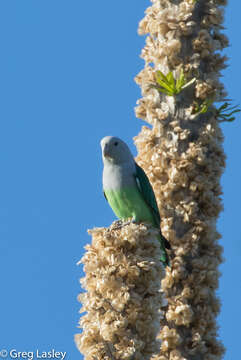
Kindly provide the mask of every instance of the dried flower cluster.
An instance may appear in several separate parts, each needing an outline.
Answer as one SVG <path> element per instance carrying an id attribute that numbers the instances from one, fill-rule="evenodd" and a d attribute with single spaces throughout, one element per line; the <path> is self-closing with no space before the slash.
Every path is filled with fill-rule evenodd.
<path id="1" fill-rule="evenodd" d="M 155 356 L 155 360 L 187 360 L 192 359 L 219 360 L 225 351 L 217 337 L 216 317 L 219 312 L 220 305 L 215 293 L 218 286 L 219 271 L 218 267 L 222 260 L 222 249 L 218 243 L 220 236 L 216 230 L 216 220 L 222 208 L 220 197 L 221 193 L 220 179 L 225 163 L 225 159 L 222 146 L 223 136 L 213 111 L 209 110 L 203 114 L 193 112 L 194 106 L 208 100 L 219 101 L 225 97 L 223 86 L 219 81 L 219 71 L 225 67 L 225 59 L 218 51 L 223 49 L 228 42 L 225 36 L 220 32 L 223 19 L 222 6 L 226 2 L 219 0 L 186 0 L 182 1 L 152 0 L 153 5 L 147 9 L 145 18 L 140 22 L 139 34 L 148 34 L 142 56 L 145 61 L 145 67 L 135 79 L 141 87 L 143 97 L 138 102 L 135 115 L 152 125 L 152 129 L 143 126 L 141 133 L 135 139 L 139 154 L 137 160 L 146 172 L 154 188 L 159 205 L 162 218 L 162 231 L 171 244 L 173 252 L 172 266 L 166 270 L 166 276 L 162 281 L 162 287 L 169 303 L 164 317 L 161 321 L 162 328 L 159 336 L 162 341 L 159 355 Z M 167 96 L 151 86 L 155 81 L 155 74 L 158 69 L 166 74 L 171 70 L 176 77 L 182 68 L 187 79 L 197 78 L 195 83 L 175 96 Z"/>
<path id="2" fill-rule="evenodd" d="M 163 268 L 160 261 L 161 254 L 159 241 L 157 239 L 158 230 L 152 228 L 148 225 L 141 225 L 131 224 L 118 229 L 114 223 L 110 228 L 98 228 L 90 231 L 93 237 L 92 244 L 85 247 L 87 251 L 81 261 L 84 265 L 85 276 L 81 281 L 82 287 L 87 291 L 79 295 L 79 299 L 82 304 L 82 311 L 87 313 L 80 318 L 80 325 L 83 329 L 82 334 L 75 335 L 75 340 L 78 348 L 84 355 L 86 360 L 120 359 L 124 360 L 133 359 L 148 360 L 154 352 L 158 352 L 160 345 L 156 338 L 160 330 L 160 320 L 163 315 L 161 310 L 163 298 L 160 288 L 160 280 L 163 276 Z"/>

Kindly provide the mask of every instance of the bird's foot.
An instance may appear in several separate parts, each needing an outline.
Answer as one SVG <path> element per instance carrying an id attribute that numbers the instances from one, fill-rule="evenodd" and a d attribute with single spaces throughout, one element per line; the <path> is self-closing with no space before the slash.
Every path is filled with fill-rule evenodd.
<path id="1" fill-rule="evenodd" d="M 130 224 L 131 222 L 132 221 L 129 221 L 125 222 L 119 222 L 119 224 L 118 224 L 114 227 L 112 228 L 115 230 L 123 228 L 125 226 Z"/>
<path id="2" fill-rule="evenodd" d="M 132 219 L 125 222 L 123 222 L 120 220 L 119 220 L 115 222 L 116 226 L 113 228 L 114 230 L 118 229 L 122 229 L 121 228 L 128 225 L 132 223 L 132 224 L 136 224 L 137 222 L 133 217 Z"/>
<path id="3" fill-rule="evenodd" d="M 114 222 L 113 230 L 114 228 L 114 230 L 119 229 L 123 226 L 123 224 L 122 220 L 118 220 Z"/>

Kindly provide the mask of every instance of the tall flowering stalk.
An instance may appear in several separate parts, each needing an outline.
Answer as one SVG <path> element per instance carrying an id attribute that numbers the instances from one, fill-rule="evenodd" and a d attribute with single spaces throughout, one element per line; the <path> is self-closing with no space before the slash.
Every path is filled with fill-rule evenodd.
<path id="1" fill-rule="evenodd" d="M 171 267 L 167 267 L 165 279 L 160 261 L 160 250 L 156 230 L 145 224 L 133 224 L 120 228 L 115 223 L 108 228 L 102 228 L 91 230 L 92 240 L 82 260 L 86 276 L 80 281 L 86 291 L 79 296 L 84 314 L 79 322 L 84 331 L 75 337 L 77 346 L 87 360 L 118 359 L 126 360 L 147 359 L 164 360 L 220 360 L 224 352 L 224 348 L 217 338 L 216 316 L 219 312 L 220 304 L 215 294 L 219 276 L 218 266 L 222 261 L 222 250 L 218 242 L 220 236 L 216 230 L 216 220 L 222 208 L 221 201 L 220 177 L 225 165 L 225 159 L 222 147 L 223 138 L 219 125 L 221 108 L 215 109 L 214 102 L 224 100 L 225 92 L 219 80 L 220 72 L 225 66 L 225 58 L 219 53 L 228 43 L 226 38 L 221 32 L 223 0 L 152 0 L 153 5 L 147 9 L 146 14 L 139 27 L 140 34 L 148 34 L 142 56 L 145 61 L 145 67 L 135 79 L 141 87 L 143 96 L 138 102 L 135 114 L 153 127 L 144 127 L 135 140 L 139 154 L 136 160 L 144 169 L 153 185 L 158 202 L 162 219 L 162 232 L 172 245 Z M 161 283 L 167 302 L 163 301 Z"/>
<path id="2" fill-rule="evenodd" d="M 157 337 L 160 330 L 160 321 L 163 314 L 159 311 L 162 306 L 163 298 L 160 288 L 160 280 L 163 276 L 163 269 L 160 261 L 161 255 L 160 245 L 157 239 L 158 230 L 146 225 L 131 224 L 120 229 L 114 224 L 108 228 L 99 228 L 91 230 L 92 244 L 86 246 L 86 252 L 81 261 L 84 265 L 85 276 L 81 281 L 82 287 L 87 291 L 79 295 L 79 299 L 82 304 L 82 311 L 87 313 L 81 317 L 80 322 L 83 332 L 75 336 L 76 345 L 86 360 L 129 360 L 133 359 L 146 360 L 150 359 L 153 353 L 158 353 L 160 346 Z"/>
<path id="3" fill-rule="evenodd" d="M 147 34 L 146 43 L 141 55 L 145 62 L 145 68 L 136 76 L 136 81 L 141 87 L 143 96 L 138 102 L 135 115 L 150 124 L 152 128 L 144 126 L 135 140 L 139 154 L 137 160 L 147 174 L 153 186 L 158 202 L 162 219 L 162 232 L 170 242 L 172 247 L 172 256 L 171 267 L 167 268 L 166 275 L 162 282 L 162 287 L 168 301 L 159 336 L 162 341 L 160 353 L 154 357 L 159 360 L 220 360 L 224 352 L 223 346 L 217 338 L 217 330 L 216 317 L 220 309 L 220 304 L 215 292 L 218 286 L 219 273 L 218 267 L 222 260 L 222 249 L 218 242 L 220 236 L 216 229 L 216 220 L 222 208 L 221 199 L 220 177 L 225 165 L 225 158 L 222 146 L 223 138 L 219 123 L 219 111 L 213 106 L 214 102 L 223 100 L 225 96 L 223 86 L 219 81 L 220 72 L 225 66 L 225 57 L 219 53 L 228 43 L 227 38 L 219 31 L 222 30 L 224 0 L 151 0 L 153 4 L 146 10 L 146 15 L 139 25 L 139 34 Z"/>

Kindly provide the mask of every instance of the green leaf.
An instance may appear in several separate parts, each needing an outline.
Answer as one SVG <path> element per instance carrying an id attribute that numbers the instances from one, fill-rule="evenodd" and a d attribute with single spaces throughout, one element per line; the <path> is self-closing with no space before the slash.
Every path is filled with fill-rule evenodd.
<path id="1" fill-rule="evenodd" d="M 172 72 L 170 71 L 167 75 L 166 77 L 170 86 L 173 90 L 174 92 L 175 90 L 175 80 Z"/>
<path id="2" fill-rule="evenodd" d="M 233 114 L 241 111 L 240 109 L 235 109 L 237 110 L 234 110 L 227 115 L 229 116 L 233 115 Z"/>
<path id="3" fill-rule="evenodd" d="M 201 114 L 206 113 L 208 109 L 208 106 L 207 105 L 203 105 L 202 107 L 201 105 L 201 110 L 198 112 Z"/>
<path id="4" fill-rule="evenodd" d="M 228 103 L 226 102 L 217 110 L 220 112 L 228 107 Z"/>
<path id="5" fill-rule="evenodd" d="M 239 105 L 231 106 L 230 107 L 230 103 L 226 102 L 224 104 L 217 109 L 217 114 L 216 116 L 220 123 L 226 121 L 231 122 L 235 120 L 235 117 L 233 116 L 232 115 L 237 113 L 241 111 L 241 109 L 237 106 Z"/>
<path id="6" fill-rule="evenodd" d="M 164 82 L 164 83 L 168 83 L 168 81 L 166 77 L 161 71 L 157 71 L 155 75 L 156 75 L 156 79 L 159 84 L 160 84 Z"/>
<path id="7" fill-rule="evenodd" d="M 162 74 L 159 70 L 156 74 L 157 83 L 163 88 L 170 92 L 173 96 L 173 89 L 170 85 L 165 75 L 163 74 Z"/>
<path id="8" fill-rule="evenodd" d="M 212 99 L 207 99 L 205 100 L 200 104 L 196 102 L 194 104 L 195 108 L 194 106 L 194 113 L 197 114 L 203 114 L 207 112 L 211 105 L 212 105 L 214 100 L 211 98 Z"/>
<path id="9" fill-rule="evenodd" d="M 150 85 L 150 88 L 154 88 L 161 92 L 167 94 L 165 95 L 173 96 L 173 93 L 166 89 L 160 86 L 156 85 Z"/>
<path id="10" fill-rule="evenodd" d="M 157 78 L 159 78 L 164 81 L 166 82 L 167 80 L 166 76 L 159 70 L 155 72 L 157 73 L 156 74 Z"/>
<path id="11" fill-rule="evenodd" d="M 159 86 L 156 87 L 159 91 L 166 94 L 170 96 L 172 96 L 179 93 L 185 88 L 189 86 L 196 81 L 196 78 L 194 78 L 188 82 L 186 82 L 183 69 L 181 69 L 180 73 L 179 78 L 175 80 L 173 73 L 173 72 L 170 71 L 167 75 L 164 75 L 160 70 L 156 71 L 155 75 L 156 81 Z"/>
<path id="12" fill-rule="evenodd" d="M 160 82 L 160 84 L 159 82 L 160 86 L 168 91 L 171 91 L 169 92 L 173 93 L 173 89 L 167 84 L 164 82 Z"/>
<path id="13" fill-rule="evenodd" d="M 205 100 L 201 106 L 201 113 L 206 113 L 211 105 L 213 104 L 213 99 L 209 99 Z"/>
<path id="14" fill-rule="evenodd" d="M 185 78 L 184 74 L 183 69 L 181 69 L 179 77 L 176 81 L 176 88 L 178 93 L 180 92 L 182 88 L 185 83 Z"/>

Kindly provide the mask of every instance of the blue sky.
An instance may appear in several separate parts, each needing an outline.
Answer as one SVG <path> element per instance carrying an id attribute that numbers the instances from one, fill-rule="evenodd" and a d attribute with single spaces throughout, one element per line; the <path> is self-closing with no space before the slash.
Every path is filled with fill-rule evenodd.
<path id="1" fill-rule="evenodd" d="M 146 0 L 118 1 L 42 0 L 0 1 L 0 169 L 0 258 L 1 288 L 0 315 L 1 323 L 0 348 L 22 351 L 47 351 L 52 348 L 67 352 L 67 359 L 82 359 L 73 342 L 73 337 L 77 330 L 79 304 L 76 299 L 80 289 L 77 279 L 83 275 L 76 263 L 83 254 L 83 246 L 91 240 L 85 231 L 95 226 L 107 226 L 114 220 L 114 216 L 103 197 L 101 179 L 102 168 L 99 141 L 104 135 L 116 135 L 127 141 L 135 154 L 132 138 L 139 132 L 143 122 L 135 118 L 133 109 L 141 91 L 132 79 L 145 64 L 139 55 L 145 39 L 137 35 L 137 26 L 150 2 Z M 222 275 L 218 293 L 222 302 L 222 310 L 219 320 L 221 338 L 227 348 L 225 359 L 238 359 L 239 349 L 241 284 L 239 279 L 240 271 L 240 220 L 241 168 L 240 164 L 241 144 L 240 140 L 241 120 L 239 116 L 235 122 L 222 124 L 225 137 L 224 145 L 227 156 L 227 168 L 222 178 L 224 207 L 217 226 L 223 236 L 224 254 L 226 261 L 221 267 Z M 232 45 L 226 50 L 230 66 L 224 73 L 223 80 L 234 103 L 240 103 L 241 56 L 240 51 L 240 24 L 241 2 L 231 0 L 226 12 L 226 32 Z"/>

